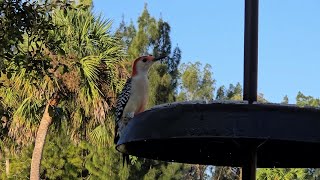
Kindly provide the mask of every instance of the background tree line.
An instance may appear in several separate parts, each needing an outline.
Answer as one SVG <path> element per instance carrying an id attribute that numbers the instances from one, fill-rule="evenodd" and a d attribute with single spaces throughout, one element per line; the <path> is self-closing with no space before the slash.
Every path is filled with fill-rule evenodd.
<path id="1" fill-rule="evenodd" d="M 168 59 L 154 66 L 149 72 L 150 86 L 150 96 L 148 107 L 167 102 L 197 100 L 242 100 L 242 88 L 240 83 L 216 87 L 212 66 L 198 62 L 181 63 L 182 51 L 179 47 L 171 44 L 170 33 L 170 24 L 163 19 L 151 17 L 146 4 L 138 20 L 127 24 L 124 18 L 115 32 L 111 32 L 111 21 L 93 13 L 93 6 L 91 0 L 80 0 L 79 2 L 59 1 L 40 2 L 16 0 L 2 0 L 0 4 L 0 66 L 1 70 L 0 83 L 0 115 L 1 119 L 0 132 L 0 171 L 1 179 L 28 179 L 31 173 L 33 177 L 39 176 L 43 179 L 199 179 L 240 179 L 240 168 L 205 166 L 165 162 L 133 157 L 129 166 L 122 166 L 120 155 L 115 149 L 113 142 L 114 114 L 115 101 L 130 73 L 133 60 L 141 55 L 151 54 L 156 55 L 167 55 Z M 318 169 L 258 169 L 258 179 L 310 179 L 319 177 Z M 296 99 L 297 104 L 301 106 L 319 106 L 320 100 L 299 92 Z M 258 101 L 267 102 L 261 93 Z M 283 103 L 288 103 L 288 99 L 285 95 Z"/>

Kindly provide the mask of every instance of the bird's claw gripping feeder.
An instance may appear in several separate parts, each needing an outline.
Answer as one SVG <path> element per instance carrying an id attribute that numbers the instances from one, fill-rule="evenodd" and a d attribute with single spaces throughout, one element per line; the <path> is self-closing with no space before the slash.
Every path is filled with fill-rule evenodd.
<path id="1" fill-rule="evenodd" d="M 243 101 L 237 103 L 232 101 L 206 103 L 202 102 L 190 102 L 169 104 L 153 108 L 137 115 L 125 127 L 116 147 L 118 151 L 126 154 L 153 159 L 176 162 L 187 163 L 242 167 L 242 178 L 246 180 L 256 180 L 256 168 L 271 168 L 275 167 L 284 168 L 313 168 L 320 167 L 320 109 L 314 108 L 302 108 L 292 105 L 268 104 L 257 103 L 257 81 L 258 59 L 258 0 L 245 0 L 245 22 L 244 45 L 244 84 Z"/>

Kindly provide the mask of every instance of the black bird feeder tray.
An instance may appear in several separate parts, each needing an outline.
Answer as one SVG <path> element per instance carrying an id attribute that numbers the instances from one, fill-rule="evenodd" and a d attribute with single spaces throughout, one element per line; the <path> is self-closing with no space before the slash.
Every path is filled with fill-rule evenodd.
<path id="1" fill-rule="evenodd" d="M 158 106 L 137 115 L 129 122 L 117 144 L 116 149 L 122 153 L 153 159 L 175 162 L 224 166 L 242 167 L 242 177 L 246 180 L 256 180 L 256 168 L 271 168 L 275 167 L 284 168 L 320 168 L 320 108 L 298 107 L 293 105 L 265 104 L 257 103 L 258 41 L 258 0 L 245 0 L 245 22 L 244 45 L 244 86 L 243 101 L 233 102 L 235 101 L 191 102 L 175 103 Z"/>

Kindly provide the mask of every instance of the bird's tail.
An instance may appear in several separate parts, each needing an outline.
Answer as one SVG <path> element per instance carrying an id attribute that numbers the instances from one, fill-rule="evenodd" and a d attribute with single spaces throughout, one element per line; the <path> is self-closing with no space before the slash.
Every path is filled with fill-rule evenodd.
<path id="1" fill-rule="evenodd" d="M 116 145 L 120 137 L 119 136 L 118 129 L 118 125 L 115 125 L 114 134 L 114 144 Z"/>
<path id="2" fill-rule="evenodd" d="M 119 139 L 119 135 L 115 135 L 114 142 L 115 146 L 116 145 Z"/>
<path id="3" fill-rule="evenodd" d="M 123 168 L 125 164 L 128 165 L 129 161 L 129 155 L 124 153 L 122 154 L 123 162 Z"/>

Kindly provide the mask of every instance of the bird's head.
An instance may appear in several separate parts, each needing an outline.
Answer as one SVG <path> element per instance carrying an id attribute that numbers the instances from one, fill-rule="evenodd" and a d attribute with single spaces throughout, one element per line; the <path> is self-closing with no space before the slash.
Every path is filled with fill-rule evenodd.
<path id="1" fill-rule="evenodd" d="M 132 76 L 134 76 L 140 74 L 147 74 L 148 72 L 148 71 L 153 64 L 159 60 L 164 59 L 166 56 L 155 57 L 151 55 L 147 55 L 149 56 L 142 56 L 136 59 L 133 64 L 132 71 Z"/>

